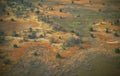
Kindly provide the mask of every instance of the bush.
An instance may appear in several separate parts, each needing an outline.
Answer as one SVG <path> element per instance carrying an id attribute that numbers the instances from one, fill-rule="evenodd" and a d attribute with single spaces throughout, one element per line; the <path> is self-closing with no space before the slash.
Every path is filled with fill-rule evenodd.
<path id="1" fill-rule="evenodd" d="M 56 58 L 62 58 L 62 56 L 58 53 L 56 53 Z"/>
<path id="2" fill-rule="evenodd" d="M 59 12 L 62 12 L 62 9 L 59 9 Z"/>
<path id="3" fill-rule="evenodd" d="M 16 44 L 13 45 L 14 48 L 18 48 L 18 45 Z"/>
<path id="4" fill-rule="evenodd" d="M 32 32 L 34 30 L 31 28 L 29 28 L 29 32 Z"/>
<path id="5" fill-rule="evenodd" d="M 115 37 L 119 37 L 119 35 L 116 31 L 114 34 Z"/>
<path id="6" fill-rule="evenodd" d="M 107 33 L 109 33 L 109 28 L 106 28 L 105 31 Z"/>
<path id="7" fill-rule="evenodd" d="M 81 43 L 83 42 L 79 39 L 75 39 L 74 37 L 69 37 L 65 42 L 65 46 L 70 47 L 71 47 L 77 44 Z"/>
<path id="8" fill-rule="evenodd" d="M 3 19 L 0 19 L 0 22 L 3 22 Z"/>
<path id="9" fill-rule="evenodd" d="M 72 0 L 71 3 L 74 4 L 74 1 Z"/>
<path id="10" fill-rule="evenodd" d="M 0 34 L 0 43 L 3 43 L 5 40 L 5 36 L 6 34 L 5 33 L 1 31 Z"/>
<path id="11" fill-rule="evenodd" d="M 94 38 L 95 38 L 95 35 L 94 34 L 90 34 L 91 37 Z"/>
<path id="12" fill-rule="evenodd" d="M 3 61 L 5 65 L 11 64 L 11 60 L 10 59 L 6 59 Z"/>
<path id="13" fill-rule="evenodd" d="M 114 52 L 115 50 L 115 53 L 120 54 L 120 49 L 119 48 L 115 48 Z"/>
<path id="14" fill-rule="evenodd" d="M 93 32 L 94 30 L 92 27 L 88 30 L 91 31 Z"/>
<path id="15" fill-rule="evenodd" d="M 41 55 L 37 52 L 34 52 L 33 54 L 34 56 L 38 56 Z"/>
<path id="16" fill-rule="evenodd" d="M 19 37 L 19 33 L 18 35 L 16 31 L 13 31 L 12 34 L 12 36 L 17 37 Z"/>
<path id="17" fill-rule="evenodd" d="M 29 37 L 30 39 L 34 39 L 37 38 L 36 33 L 37 32 L 32 32 L 31 36 L 30 34 Z"/>
<path id="18" fill-rule="evenodd" d="M 5 57 L 5 55 L 0 54 L 0 59 L 4 59 Z"/>
<path id="19" fill-rule="evenodd" d="M 5 55 L 3 55 L 3 50 L 0 49 L 0 59 L 4 59 L 5 57 Z"/>
<path id="20" fill-rule="evenodd" d="M 15 19 L 11 18 L 11 21 L 15 21 Z"/>

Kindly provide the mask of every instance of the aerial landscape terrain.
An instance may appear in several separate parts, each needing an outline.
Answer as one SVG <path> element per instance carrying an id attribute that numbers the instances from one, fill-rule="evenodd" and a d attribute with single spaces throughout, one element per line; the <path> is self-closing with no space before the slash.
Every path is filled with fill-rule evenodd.
<path id="1" fill-rule="evenodd" d="M 0 76 L 120 76 L 120 0 L 0 0 Z"/>

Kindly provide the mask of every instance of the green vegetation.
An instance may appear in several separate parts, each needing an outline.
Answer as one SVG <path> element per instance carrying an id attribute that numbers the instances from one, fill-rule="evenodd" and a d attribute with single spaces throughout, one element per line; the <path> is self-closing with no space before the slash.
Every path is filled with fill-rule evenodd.
<path id="1" fill-rule="evenodd" d="M 94 38 L 95 38 L 95 35 L 94 34 L 90 34 L 91 37 Z"/>
<path id="2" fill-rule="evenodd" d="M 11 21 L 15 22 L 14 21 L 16 20 L 12 18 L 11 17 Z"/>
<path id="3" fill-rule="evenodd" d="M 13 45 L 14 48 L 18 48 L 18 45 L 16 44 Z"/>
<path id="4" fill-rule="evenodd" d="M 0 19 L 0 22 L 3 22 L 3 19 Z"/>
<path id="5" fill-rule="evenodd" d="M 34 30 L 31 28 L 29 28 L 29 32 L 32 32 Z"/>
<path id="6" fill-rule="evenodd" d="M 92 32 L 95 30 L 92 28 L 92 27 L 88 30 Z"/>
<path id="7" fill-rule="evenodd" d="M 61 57 L 60 53 L 57 52 L 56 54 L 56 58 L 62 58 L 62 55 Z"/>
<path id="8" fill-rule="evenodd" d="M 107 33 L 109 33 L 109 28 L 106 28 L 105 31 Z"/>
<path id="9" fill-rule="evenodd" d="M 63 10 L 61 9 L 59 9 L 59 12 L 63 12 Z"/>
<path id="10" fill-rule="evenodd" d="M 0 32 L 0 43 L 3 43 L 5 40 L 5 36 L 6 36 L 5 32 L 1 31 Z"/>
<path id="11" fill-rule="evenodd" d="M 0 59 L 4 59 L 5 57 L 4 53 L 3 55 L 3 50 L 0 49 Z"/>
<path id="12" fill-rule="evenodd" d="M 34 52 L 33 54 L 34 56 L 38 56 L 41 55 L 37 52 Z"/>
<path id="13" fill-rule="evenodd" d="M 32 35 L 27 36 L 31 39 L 36 39 L 37 37 L 36 36 L 36 32 L 34 31 L 30 34 Z"/>
<path id="14" fill-rule="evenodd" d="M 17 37 L 19 37 L 19 34 L 15 31 L 13 31 L 12 34 L 12 36 Z"/>
<path id="15" fill-rule="evenodd" d="M 115 53 L 120 54 L 120 49 L 119 48 L 115 48 L 114 51 Z"/>
<path id="16" fill-rule="evenodd" d="M 116 31 L 114 34 L 115 37 L 119 37 L 119 35 Z"/>
<path id="17" fill-rule="evenodd" d="M 83 42 L 79 39 L 75 39 L 74 37 L 69 37 L 65 42 L 65 46 L 67 47 L 71 47 L 77 44 L 79 44 Z"/>
<path id="18" fill-rule="evenodd" d="M 11 64 L 12 61 L 10 59 L 6 59 L 2 62 L 6 65 Z"/>
<path id="19" fill-rule="evenodd" d="M 1 54 L 0 55 L 0 59 L 4 59 L 5 57 L 5 55 Z"/>

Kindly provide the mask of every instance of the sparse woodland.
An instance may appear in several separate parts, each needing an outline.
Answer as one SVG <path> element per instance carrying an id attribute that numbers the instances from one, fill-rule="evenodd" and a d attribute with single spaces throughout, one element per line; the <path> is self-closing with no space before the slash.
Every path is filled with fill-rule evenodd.
<path id="1" fill-rule="evenodd" d="M 118 6 L 119 4 L 119 0 L 81 0 L 0 0 L 0 76 L 119 76 L 120 58 L 120 10 Z"/>

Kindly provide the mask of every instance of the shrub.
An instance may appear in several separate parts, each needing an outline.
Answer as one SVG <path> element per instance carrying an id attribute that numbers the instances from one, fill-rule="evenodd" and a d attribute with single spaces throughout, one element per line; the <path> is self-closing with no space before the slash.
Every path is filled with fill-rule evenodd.
<path id="1" fill-rule="evenodd" d="M 7 35 L 3 32 L 0 32 L 0 43 L 3 43 L 5 40 L 5 35 Z"/>
<path id="2" fill-rule="evenodd" d="M 59 12 L 62 12 L 62 9 L 59 9 Z"/>
<path id="3" fill-rule="evenodd" d="M 38 10 L 34 12 L 38 15 L 40 14 L 40 11 Z"/>
<path id="4" fill-rule="evenodd" d="M 12 36 L 17 37 L 19 37 L 19 33 L 18 35 L 16 31 L 13 31 L 12 34 Z"/>
<path id="5" fill-rule="evenodd" d="M 16 44 L 13 45 L 14 48 L 18 48 L 18 45 Z"/>
<path id="6" fill-rule="evenodd" d="M 0 54 L 0 59 L 4 59 L 5 57 L 5 55 Z"/>
<path id="7" fill-rule="evenodd" d="M 72 0 L 71 3 L 74 4 L 74 1 Z"/>
<path id="8" fill-rule="evenodd" d="M 95 35 L 94 34 L 90 34 L 91 37 L 94 38 L 95 38 Z"/>
<path id="9" fill-rule="evenodd" d="M 65 46 L 70 47 L 71 47 L 77 44 L 81 43 L 83 42 L 79 39 L 75 39 L 74 37 L 69 37 L 65 42 Z"/>
<path id="10" fill-rule="evenodd" d="M 4 59 L 5 57 L 5 55 L 3 55 L 3 50 L 0 49 L 0 59 Z"/>
<path id="11" fill-rule="evenodd" d="M 6 59 L 3 61 L 5 65 L 11 64 L 11 60 L 10 59 Z"/>
<path id="12" fill-rule="evenodd" d="M 0 22 L 3 22 L 3 19 L 0 19 Z"/>
<path id="13" fill-rule="evenodd" d="M 44 36 L 42 35 L 40 35 L 40 38 L 44 38 Z"/>
<path id="14" fill-rule="evenodd" d="M 36 33 L 37 32 L 32 32 L 31 36 L 30 34 L 29 37 L 30 39 L 34 39 L 37 38 Z"/>
<path id="15" fill-rule="evenodd" d="M 66 49 L 65 44 L 64 42 L 61 47 L 62 47 L 62 50 L 65 50 Z"/>
<path id="16" fill-rule="evenodd" d="M 37 52 L 34 52 L 33 54 L 34 56 L 38 56 L 41 55 Z"/>
<path id="17" fill-rule="evenodd" d="M 55 39 L 52 37 L 50 39 L 50 43 L 56 43 Z"/>
<path id="18" fill-rule="evenodd" d="M 29 32 L 32 32 L 34 30 L 31 28 L 29 28 Z"/>
<path id="19" fill-rule="evenodd" d="M 105 31 L 107 33 L 109 33 L 109 28 L 106 28 Z"/>
<path id="20" fill-rule="evenodd" d="M 11 21 L 15 21 L 15 19 L 11 18 Z"/>
<path id="21" fill-rule="evenodd" d="M 3 52 L 0 48 L 0 54 L 4 53 Z"/>
<path id="22" fill-rule="evenodd" d="M 114 34 L 115 37 L 119 37 L 119 35 L 116 31 Z"/>
<path id="23" fill-rule="evenodd" d="M 56 53 L 56 58 L 62 58 L 62 56 L 58 53 Z"/>
<path id="24" fill-rule="evenodd" d="M 88 30 L 91 31 L 93 32 L 94 30 L 92 27 Z"/>
<path id="25" fill-rule="evenodd" d="M 119 48 L 115 48 L 114 52 L 115 50 L 115 53 L 119 54 L 120 53 L 120 49 Z"/>

